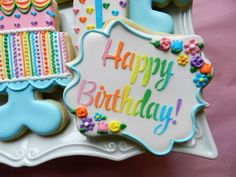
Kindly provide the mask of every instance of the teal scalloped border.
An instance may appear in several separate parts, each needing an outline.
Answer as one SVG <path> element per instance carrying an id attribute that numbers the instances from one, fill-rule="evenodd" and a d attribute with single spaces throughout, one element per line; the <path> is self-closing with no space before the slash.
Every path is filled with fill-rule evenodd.
<path id="1" fill-rule="evenodd" d="M 18 91 L 26 89 L 30 84 L 34 89 L 38 90 L 42 90 L 49 89 L 49 88 L 55 86 L 53 85 L 58 85 L 64 87 L 65 87 L 69 84 L 72 79 L 71 76 L 68 76 L 64 78 L 54 78 L 46 79 L 38 80 L 40 79 L 34 80 L 27 80 L 12 82 L 0 83 L 0 93 L 7 89 L 7 88 L 11 90 Z"/>
<path id="2" fill-rule="evenodd" d="M 69 68 L 74 71 L 78 78 L 75 80 L 72 79 L 72 81 L 65 89 L 63 94 L 63 98 L 65 103 L 68 108 L 72 111 L 73 109 L 68 103 L 66 99 L 67 92 L 68 92 L 75 86 L 79 83 L 80 79 L 80 74 L 79 70 L 76 69 L 76 66 L 80 64 L 80 62 L 82 62 L 84 54 L 84 49 L 83 42 L 85 37 L 90 33 L 98 33 L 110 38 L 110 34 L 113 27 L 118 24 L 125 28 L 128 31 L 134 34 L 139 37 L 144 38 L 142 39 L 152 40 L 151 35 L 148 35 L 144 36 L 143 32 L 138 31 L 127 25 L 122 21 L 118 19 L 109 24 L 105 31 L 98 30 L 94 30 L 88 31 L 81 37 L 80 42 L 80 47 L 81 51 L 79 57 L 72 62 L 68 64 Z M 141 140 L 130 134 L 126 132 L 122 132 L 122 135 L 126 137 L 130 138 L 141 144 L 148 150 L 152 153 L 156 155 L 164 155 L 169 153 L 172 149 L 175 142 L 179 143 L 188 141 L 189 140 L 193 137 L 196 127 L 196 121 L 195 123 L 196 114 L 199 110 L 204 108 L 207 105 L 201 97 L 201 88 L 198 88 L 196 94 L 196 98 L 199 104 L 193 108 L 191 115 L 192 123 L 192 131 L 190 135 L 186 138 L 178 140 L 174 139 L 170 139 L 170 143 L 168 147 L 165 151 L 161 152 L 155 150 L 151 148 Z"/>

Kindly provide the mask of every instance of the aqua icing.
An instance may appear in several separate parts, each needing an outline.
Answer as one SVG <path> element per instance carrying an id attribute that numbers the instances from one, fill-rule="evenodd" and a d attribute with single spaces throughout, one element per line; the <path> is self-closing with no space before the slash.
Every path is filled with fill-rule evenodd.
<path id="1" fill-rule="evenodd" d="M 0 122 L 1 120 L 0 129 L 0 140 L 9 140 L 20 134 L 25 127 L 36 133 L 40 135 L 48 135 L 55 131 L 60 127 L 62 120 L 62 115 L 61 111 L 59 107 L 52 103 L 39 100 L 35 100 L 35 97 L 32 86 L 29 86 L 22 89 L 17 90 L 5 89 L 8 94 L 8 102 L 4 105 L 0 107 Z"/>
<path id="2" fill-rule="evenodd" d="M 103 25 L 103 21 L 102 8 L 102 0 L 95 0 L 95 4 L 96 14 L 96 28 L 101 29 Z"/>
<path id="3" fill-rule="evenodd" d="M 141 25 L 153 31 L 161 32 L 172 33 L 173 31 L 173 21 L 170 15 L 167 14 L 163 12 L 152 10 L 152 0 L 129 0 L 129 7 L 128 14 L 128 18 Z"/>
<path id="4" fill-rule="evenodd" d="M 25 128 L 26 128 L 37 134 L 42 135 L 48 135 L 53 133 L 60 127 L 62 120 L 62 114 L 60 108 L 53 103 L 42 100 L 36 100 L 34 91 L 43 91 L 48 90 L 52 88 L 57 85 L 63 86 L 64 87 L 70 82 L 71 78 L 67 77 L 68 78 L 56 78 L 41 80 L 35 80 L 21 81 L 9 83 L 4 83 L 0 84 L 0 93 L 8 93 L 8 102 L 4 105 L 0 106 L 0 122 L 1 120 L 0 129 L 0 140 L 2 141 L 9 140 L 17 136 Z"/>

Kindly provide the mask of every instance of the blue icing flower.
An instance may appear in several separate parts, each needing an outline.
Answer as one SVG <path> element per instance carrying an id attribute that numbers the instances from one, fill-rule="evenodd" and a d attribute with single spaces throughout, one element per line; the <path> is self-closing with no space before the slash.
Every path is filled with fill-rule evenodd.
<path id="1" fill-rule="evenodd" d="M 194 77 L 193 81 L 195 84 L 197 88 L 198 86 L 198 88 L 206 86 L 206 84 L 207 84 L 209 80 L 205 74 L 197 73 L 195 79 Z"/>
<path id="2" fill-rule="evenodd" d="M 176 54 L 181 52 L 183 49 L 183 41 L 175 40 L 173 40 L 171 46 L 171 52 Z"/>
<path id="3" fill-rule="evenodd" d="M 97 121 L 106 120 L 106 116 L 105 116 L 102 114 L 98 112 L 96 112 L 93 117 L 94 117 L 94 120 Z"/>

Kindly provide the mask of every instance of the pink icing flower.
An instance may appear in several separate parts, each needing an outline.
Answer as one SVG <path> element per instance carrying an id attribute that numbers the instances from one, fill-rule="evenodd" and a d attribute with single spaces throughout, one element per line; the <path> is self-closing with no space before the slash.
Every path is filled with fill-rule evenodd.
<path id="1" fill-rule="evenodd" d="M 170 39 L 166 38 L 162 38 L 160 41 L 160 49 L 166 52 L 167 51 L 170 49 L 171 43 Z"/>
<path id="2" fill-rule="evenodd" d="M 105 121 L 101 121 L 97 123 L 98 127 L 97 128 L 97 132 L 100 133 L 105 134 L 103 133 L 108 133 L 108 125 L 109 124 L 105 123 Z"/>
<path id="3" fill-rule="evenodd" d="M 193 39 L 185 43 L 184 48 L 185 46 L 185 53 L 187 54 L 191 54 L 193 56 L 200 52 L 200 49 L 197 42 Z"/>

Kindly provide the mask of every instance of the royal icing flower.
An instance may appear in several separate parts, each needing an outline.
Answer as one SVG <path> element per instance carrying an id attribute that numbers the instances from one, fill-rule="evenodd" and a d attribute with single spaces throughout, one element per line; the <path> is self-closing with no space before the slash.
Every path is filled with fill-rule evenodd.
<path id="1" fill-rule="evenodd" d="M 83 107 L 78 107 L 75 112 L 76 112 L 76 116 L 80 118 L 85 118 L 87 116 L 88 112 L 87 113 L 87 108 Z"/>
<path id="2" fill-rule="evenodd" d="M 97 128 L 97 132 L 103 134 L 109 133 L 108 132 L 108 124 L 104 122 L 106 121 L 101 120 L 103 121 L 98 122 L 97 125 L 98 125 Z"/>
<path id="3" fill-rule="evenodd" d="M 109 122 L 108 128 L 111 132 L 116 133 L 120 131 L 120 123 L 117 121 L 113 120 Z"/>
<path id="4" fill-rule="evenodd" d="M 197 73 L 195 79 L 194 77 L 193 81 L 195 84 L 197 88 L 198 86 L 198 88 L 206 86 L 206 84 L 207 84 L 209 80 L 205 74 Z"/>
<path id="5" fill-rule="evenodd" d="M 175 40 L 173 40 L 171 46 L 171 52 L 176 54 L 181 52 L 183 49 L 183 41 Z"/>
<path id="6" fill-rule="evenodd" d="M 94 120 L 97 121 L 106 120 L 106 116 L 105 116 L 102 114 L 98 112 L 96 112 L 93 117 L 94 117 Z"/>
<path id="7" fill-rule="evenodd" d="M 206 63 L 204 63 L 200 69 L 200 73 L 203 74 L 207 75 L 211 73 L 212 68 L 212 64 Z"/>
<path id="8" fill-rule="evenodd" d="M 170 49 L 171 43 L 170 39 L 166 38 L 162 38 L 160 41 L 160 45 L 159 48 L 164 51 L 168 51 Z"/>
<path id="9" fill-rule="evenodd" d="M 188 62 L 188 56 L 184 54 L 180 54 L 177 59 L 179 65 L 185 66 Z"/>
<path id="10" fill-rule="evenodd" d="M 186 54 L 190 54 L 194 56 L 195 55 L 200 52 L 200 49 L 197 42 L 193 39 L 185 43 L 184 48 L 185 48 L 185 52 Z"/>
<path id="11" fill-rule="evenodd" d="M 127 127 L 126 124 L 122 123 L 117 122 L 119 121 L 113 120 L 111 122 L 110 120 L 108 127 L 109 131 L 110 131 L 114 133 L 116 133 L 120 131 L 125 129 Z"/>
<path id="12" fill-rule="evenodd" d="M 203 58 L 199 55 L 194 56 L 191 60 L 191 65 L 194 67 L 199 68 L 203 66 L 204 62 Z"/>
<path id="13" fill-rule="evenodd" d="M 92 119 L 91 117 L 88 117 L 80 119 L 82 120 L 82 122 L 80 126 L 80 132 L 83 132 L 81 133 L 88 131 L 92 131 L 95 125 L 95 124 Z"/>

